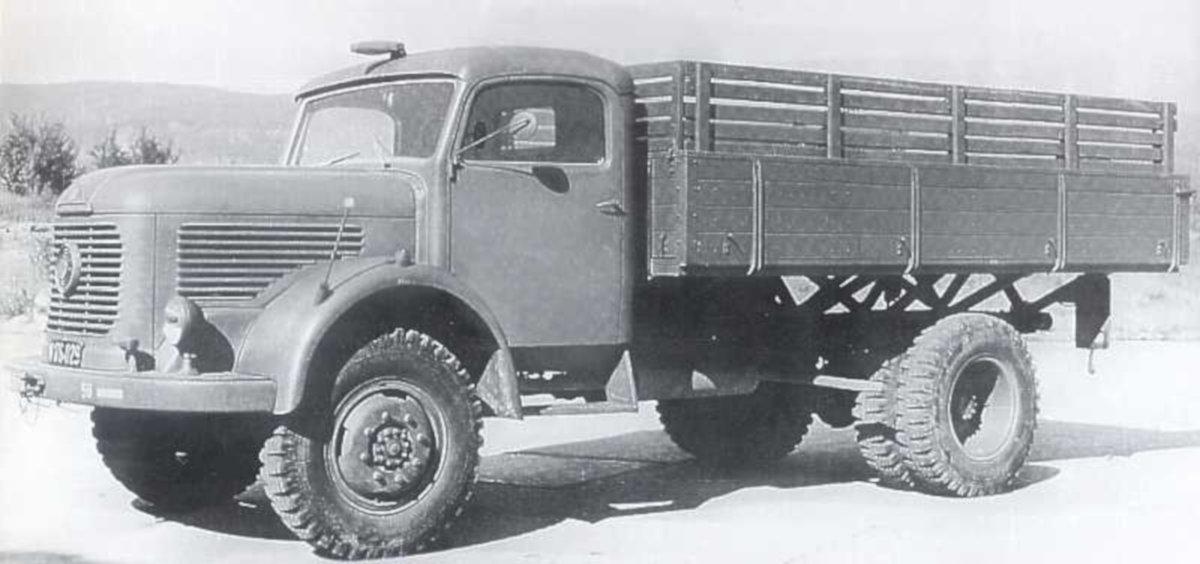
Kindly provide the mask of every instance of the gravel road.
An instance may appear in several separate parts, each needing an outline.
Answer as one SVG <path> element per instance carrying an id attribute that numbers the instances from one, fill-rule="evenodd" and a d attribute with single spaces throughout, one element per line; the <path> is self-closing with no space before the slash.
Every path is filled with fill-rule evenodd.
<path id="1" fill-rule="evenodd" d="M 884 489 L 874 485 L 854 446 L 852 432 L 817 426 L 799 450 L 780 464 L 736 474 L 716 474 L 697 467 L 667 441 L 649 404 L 637 414 L 487 422 L 482 483 L 447 547 L 404 562 L 827 562 L 850 563 L 899 562 L 1196 562 L 1200 551 L 1200 479 L 1200 342 L 1115 342 L 1112 349 L 1095 353 L 1095 375 L 1087 372 L 1087 354 L 1059 341 L 1032 343 L 1041 382 L 1042 418 L 1031 459 L 1013 493 L 964 501 Z M 195 562 L 320 561 L 276 521 L 260 491 L 253 487 L 233 503 L 186 515 L 160 515 L 142 507 L 107 474 L 91 444 L 87 407 L 24 407 L 6 391 L 0 400 L 0 562 Z M 0 326 L 0 362 L 37 348 L 37 331 L 16 321 Z"/>

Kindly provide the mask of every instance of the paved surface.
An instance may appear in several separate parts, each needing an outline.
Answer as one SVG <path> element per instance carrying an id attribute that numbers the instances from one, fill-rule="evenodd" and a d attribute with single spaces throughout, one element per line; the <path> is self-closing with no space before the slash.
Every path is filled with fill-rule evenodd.
<path id="1" fill-rule="evenodd" d="M 1200 554 L 1200 479 L 1200 343 L 1120 342 L 1096 355 L 1096 375 L 1086 373 L 1086 354 L 1061 343 L 1034 343 L 1040 375 L 1043 417 L 1032 456 L 1015 492 L 966 501 L 877 488 L 857 454 L 851 433 L 817 426 L 799 451 L 778 465 L 738 474 L 714 474 L 695 466 L 666 440 L 649 405 L 638 414 L 532 420 L 524 423 L 488 420 L 482 482 L 448 548 L 405 560 L 413 562 L 998 562 L 1197 562 Z M 91 562 L 185 562 L 318 561 L 306 545 L 291 538 L 274 517 L 260 492 L 252 488 L 236 502 L 189 515 L 165 517 L 142 510 L 109 476 L 92 449 L 86 408 L 62 407 L 23 410 L 9 393 L 0 398 L 0 561 Z M 36 335 L 12 323 L 0 329 L 0 360 L 37 346 Z"/>

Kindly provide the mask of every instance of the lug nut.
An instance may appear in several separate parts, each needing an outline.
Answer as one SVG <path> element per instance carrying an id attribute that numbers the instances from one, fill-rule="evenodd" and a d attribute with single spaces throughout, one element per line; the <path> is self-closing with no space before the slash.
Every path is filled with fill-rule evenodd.
<path id="1" fill-rule="evenodd" d="M 380 485 L 386 485 L 386 478 L 382 472 L 377 471 L 373 473 L 372 478 Z"/>
<path id="2" fill-rule="evenodd" d="M 380 414 L 380 418 L 382 422 L 386 422 L 390 420 L 391 418 L 390 414 L 386 411 L 385 411 Z"/>
<path id="3" fill-rule="evenodd" d="M 430 446 L 431 442 L 429 437 L 423 433 L 417 435 L 417 441 L 424 446 Z"/>
<path id="4" fill-rule="evenodd" d="M 417 422 L 415 418 L 410 414 L 406 414 L 404 417 L 404 423 L 411 427 L 417 427 Z"/>

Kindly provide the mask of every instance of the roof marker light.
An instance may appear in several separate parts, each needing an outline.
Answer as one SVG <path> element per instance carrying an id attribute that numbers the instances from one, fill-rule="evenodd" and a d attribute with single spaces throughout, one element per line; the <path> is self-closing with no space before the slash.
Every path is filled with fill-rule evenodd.
<path id="1" fill-rule="evenodd" d="M 380 40 L 365 41 L 358 42 L 351 45 L 351 51 L 356 54 L 370 56 L 388 55 L 390 59 L 398 59 L 406 56 L 406 52 L 404 44 L 396 41 Z"/>

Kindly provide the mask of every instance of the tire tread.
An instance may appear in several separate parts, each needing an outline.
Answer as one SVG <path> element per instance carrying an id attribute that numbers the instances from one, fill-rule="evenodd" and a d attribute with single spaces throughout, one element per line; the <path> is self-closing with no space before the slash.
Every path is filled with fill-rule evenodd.
<path id="1" fill-rule="evenodd" d="M 1032 358 L 1019 333 L 1003 320 L 994 316 L 978 313 L 963 313 L 946 317 L 922 332 L 899 364 L 896 398 L 897 420 L 897 446 L 905 468 L 918 489 L 937 495 L 968 497 L 996 494 L 1011 487 L 1015 472 L 1002 481 L 977 480 L 954 467 L 947 453 L 939 445 L 939 429 L 936 418 L 939 380 L 950 368 L 958 350 L 974 340 L 982 338 L 999 340 L 1017 355 L 1018 361 L 1032 370 Z M 1031 373 L 1029 378 L 1033 386 L 1032 408 L 1017 424 L 1026 426 L 1029 439 L 1023 441 L 1013 455 L 1018 469 L 1027 457 L 1032 444 L 1031 437 L 1036 426 L 1037 406 L 1036 380 Z"/>
<path id="2" fill-rule="evenodd" d="M 286 424 L 278 426 L 263 446 L 260 455 L 262 466 L 261 478 L 272 505 L 282 522 L 299 538 L 313 545 L 320 554 L 342 559 L 359 559 L 369 557 L 393 557 L 422 551 L 446 534 L 470 497 L 471 489 L 476 481 L 479 459 L 478 448 L 482 443 L 482 404 L 466 371 L 453 353 L 437 341 L 418 331 L 398 329 L 370 342 L 350 359 L 343 371 L 351 370 L 354 364 L 368 362 L 400 350 L 440 364 L 452 378 L 452 386 L 467 399 L 473 433 L 464 464 L 467 475 L 467 481 L 451 499 L 444 500 L 435 519 L 439 524 L 417 538 L 393 538 L 370 534 L 359 534 L 353 527 L 322 508 L 310 485 L 301 479 L 295 454 L 299 448 L 298 441 L 307 440 Z"/>

